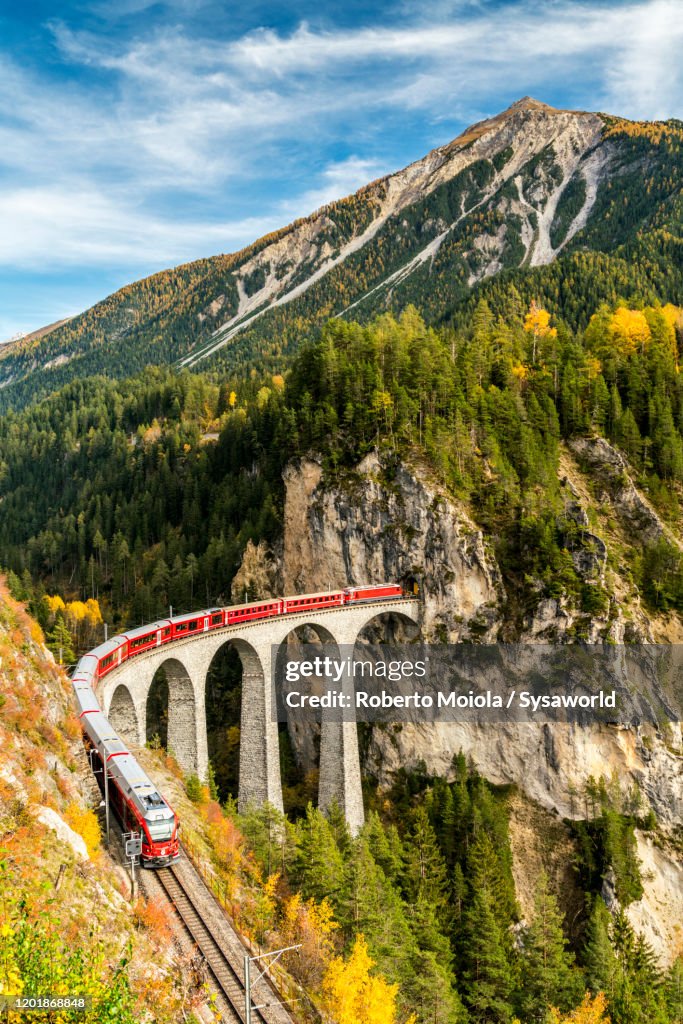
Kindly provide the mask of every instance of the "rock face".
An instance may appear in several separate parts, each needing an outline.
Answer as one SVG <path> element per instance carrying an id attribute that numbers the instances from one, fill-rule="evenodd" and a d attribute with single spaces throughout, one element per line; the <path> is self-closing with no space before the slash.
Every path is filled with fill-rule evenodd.
<path id="1" fill-rule="evenodd" d="M 279 568 L 267 546 L 262 540 L 257 546 L 250 539 L 245 547 L 240 567 L 233 579 L 231 586 L 231 599 L 233 604 L 243 603 L 247 600 L 260 600 L 272 597 L 281 591 L 279 576 Z"/>
<path id="2" fill-rule="evenodd" d="M 680 541 L 664 523 L 644 496 L 635 486 L 629 472 L 629 467 L 623 455 L 602 437 L 576 438 L 569 445 L 575 455 L 602 484 L 600 499 L 610 504 L 626 529 L 646 543 L 652 543 L 664 538 L 674 545 L 680 547 Z"/>
<path id="3" fill-rule="evenodd" d="M 423 601 L 423 637 L 453 642 L 474 637 L 495 640 L 504 593 L 497 563 L 485 544 L 482 532 L 425 471 L 403 465 L 383 466 L 376 454 L 369 454 L 340 486 L 330 488 L 323 485 L 321 464 L 308 459 L 289 466 L 285 472 L 286 493 L 284 521 L 283 583 L 286 594 L 371 582 L 418 579 Z"/>
<path id="4" fill-rule="evenodd" d="M 634 928 L 643 934 L 661 961 L 666 963 L 681 950 L 680 923 L 683 919 L 683 864 L 679 857 L 665 847 L 654 843 L 651 837 L 637 832 L 638 854 L 641 864 L 641 875 L 644 891 L 642 898 L 625 909 Z"/>
<path id="5" fill-rule="evenodd" d="M 582 795 L 589 778 L 617 778 L 624 793 L 633 786 L 638 786 L 645 803 L 654 810 L 661 825 L 673 830 L 683 818 L 683 756 L 675 753 L 662 743 L 647 739 L 634 730 L 608 726 L 581 727 L 565 723 L 482 724 L 441 722 L 430 724 L 406 723 L 399 727 L 375 727 L 367 758 L 366 769 L 374 774 L 382 784 L 388 784 L 398 768 L 415 766 L 422 760 L 430 772 L 449 777 L 453 755 L 460 751 L 471 758 L 476 768 L 495 784 L 516 783 L 534 801 L 563 817 L 582 818 L 586 816 Z M 681 740 L 680 726 L 674 726 L 673 738 L 680 750 Z"/>

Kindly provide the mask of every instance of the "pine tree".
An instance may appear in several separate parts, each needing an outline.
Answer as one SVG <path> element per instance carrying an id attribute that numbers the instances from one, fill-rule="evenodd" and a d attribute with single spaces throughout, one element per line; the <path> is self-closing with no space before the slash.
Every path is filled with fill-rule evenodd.
<path id="1" fill-rule="evenodd" d="M 309 804 L 305 816 L 297 825 L 297 852 L 293 869 L 294 877 L 305 898 L 312 898 L 319 902 L 326 898 L 334 901 L 341 886 L 344 870 L 343 860 L 329 824 L 323 814 Z"/>
<path id="2" fill-rule="evenodd" d="M 505 934 L 514 919 L 516 909 L 513 878 L 500 858 L 504 851 L 499 848 L 495 848 L 490 835 L 483 825 L 478 808 L 473 816 L 477 830 L 469 848 L 467 859 L 467 874 L 474 888 L 484 889 L 489 893 L 496 918 Z"/>
<path id="3" fill-rule="evenodd" d="M 401 876 L 404 866 L 404 852 L 397 828 L 393 824 L 385 828 L 376 811 L 371 811 L 363 829 L 363 833 L 375 861 L 381 868 L 389 881 L 396 882 Z"/>
<path id="4" fill-rule="evenodd" d="M 65 665 L 73 664 L 76 660 L 76 656 L 73 647 L 73 639 L 70 631 L 64 620 L 63 616 L 59 614 L 56 619 L 53 628 L 47 635 L 46 639 L 48 647 L 58 660 L 60 664 Z"/>
<path id="5" fill-rule="evenodd" d="M 679 956 L 670 967 L 664 982 L 664 995 L 671 1024 L 683 1024 L 683 956 Z"/>
<path id="6" fill-rule="evenodd" d="M 349 851 L 351 846 L 351 835 L 343 812 L 335 798 L 327 811 L 327 818 L 329 827 L 342 857 L 345 858 Z"/>
<path id="7" fill-rule="evenodd" d="M 490 895 L 485 889 L 475 889 L 466 915 L 462 955 L 464 984 L 462 991 L 472 1021 L 476 1024 L 507 1024 L 512 1018 L 512 1007 L 510 1001 L 513 985 L 513 972 L 500 927 L 493 912 Z"/>
<path id="8" fill-rule="evenodd" d="M 410 971 L 401 988 L 405 991 L 406 1009 L 416 1013 L 418 1020 L 430 1024 L 464 1024 L 469 1019 L 453 981 L 451 972 L 432 951 L 419 950 L 411 960 Z"/>
<path id="9" fill-rule="evenodd" d="M 525 937 L 522 964 L 522 988 L 520 1003 L 523 1011 L 530 1020 L 542 1020 L 549 1006 L 553 1005 L 564 1011 L 570 1009 L 580 998 L 582 987 L 579 973 L 573 966 L 574 956 L 568 949 L 562 926 L 563 918 L 554 896 L 550 890 L 547 876 L 543 872 L 539 878 L 535 900 L 534 917 Z"/>
<path id="10" fill-rule="evenodd" d="M 666 991 L 652 951 L 641 935 L 636 934 L 624 911 L 620 909 L 613 920 L 612 939 L 618 962 L 613 995 L 610 1000 L 610 1015 L 614 1024 L 669 1024 L 666 1008 Z"/>
<path id="11" fill-rule="evenodd" d="M 414 822 L 407 843 L 405 881 L 404 881 L 407 899 L 414 904 L 422 900 L 432 906 L 436 917 L 441 924 L 446 924 L 449 917 L 447 869 L 440 851 L 435 833 L 429 821 L 427 812 L 424 806 L 419 806 L 415 813 Z"/>
<path id="12" fill-rule="evenodd" d="M 586 939 L 583 954 L 586 984 L 589 990 L 596 995 L 601 990 L 610 995 L 613 991 L 614 981 L 617 964 L 609 933 L 611 918 L 608 910 L 600 896 L 596 895 L 586 929 Z"/>

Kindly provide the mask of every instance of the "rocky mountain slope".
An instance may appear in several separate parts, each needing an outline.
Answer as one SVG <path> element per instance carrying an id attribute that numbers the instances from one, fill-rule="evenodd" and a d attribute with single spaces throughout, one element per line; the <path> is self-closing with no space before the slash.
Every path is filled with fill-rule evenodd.
<path id="1" fill-rule="evenodd" d="M 237 374 L 254 365 L 279 371 L 291 353 L 330 316 L 368 317 L 387 307 L 398 309 L 414 301 L 432 321 L 449 318 L 476 288 L 505 272 L 518 282 L 530 279 L 536 294 L 547 293 L 552 310 L 577 318 L 569 285 L 579 277 L 589 279 L 594 302 L 634 292 L 680 301 L 683 291 L 679 259 L 682 220 L 680 147 L 683 131 L 680 122 L 637 124 L 598 114 L 558 110 L 526 97 L 499 115 L 474 126 L 405 169 L 377 181 L 237 253 L 219 256 L 167 271 L 127 287 L 41 338 L 40 331 L 0 351 L 0 405 L 21 404 L 69 380 L 98 372 L 121 377 L 152 362 L 190 367 L 220 364 Z M 564 267 L 561 283 L 543 271 L 560 260 Z M 587 253 L 605 254 L 598 260 L 586 260 Z"/>

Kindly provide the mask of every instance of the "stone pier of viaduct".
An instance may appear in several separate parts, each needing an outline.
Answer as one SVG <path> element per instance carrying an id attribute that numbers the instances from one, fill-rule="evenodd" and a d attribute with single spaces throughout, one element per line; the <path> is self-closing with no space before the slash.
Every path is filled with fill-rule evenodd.
<path id="1" fill-rule="evenodd" d="M 146 714 L 148 694 L 156 672 L 163 667 L 169 686 L 168 723 L 168 744 L 184 771 L 206 779 L 208 764 L 205 693 L 207 675 L 216 653 L 228 643 L 234 647 L 242 662 L 242 694 L 239 777 L 239 809 L 268 802 L 282 811 L 278 726 L 272 704 L 273 655 L 294 631 L 309 626 L 322 643 L 353 647 L 363 629 L 390 612 L 407 623 L 418 622 L 418 602 L 401 598 L 387 601 L 290 614 L 202 633 L 137 655 L 106 676 L 99 685 L 98 696 L 104 711 L 116 730 L 130 742 L 144 745 L 147 729 Z M 336 800 L 354 834 L 364 822 L 356 722 L 324 722 L 321 727 L 319 789 L 319 806 L 326 810 Z"/>

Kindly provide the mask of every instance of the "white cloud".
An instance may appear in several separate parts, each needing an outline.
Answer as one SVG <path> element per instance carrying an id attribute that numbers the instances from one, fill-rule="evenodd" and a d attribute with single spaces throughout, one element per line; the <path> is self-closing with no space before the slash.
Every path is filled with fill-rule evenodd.
<path id="1" fill-rule="evenodd" d="M 315 188 L 308 190 L 294 200 L 284 201 L 279 207 L 280 212 L 291 219 L 310 213 L 335 200 L 349 195 L 371 181 L 387 173 L 391 170 L 378 161 L 351 156 L 345 160 L 328 165 L 320 175 L 321 181 Z"/>
<path id="2" fill-rule="evenodd" d="M 125 198 L 99 191 L 88 185 L 66 189 L 59 186 L 17 187 L 0 194 L 0 266 L 42 268 L 54 261 L 61 266 L 93 265 L 142 267 L 156 266 L 160 269 L 168 265 L 218 253 L 237 251 L 257 238 L 315 210 L 341 196 L 349 194 L 386 170 L 378 163 L 353 157 L 326 166 L 320 174 L 320 184 L 296 196 L 274 203 L 268 213 L 236 220 L 189 220 L 149 215 Z"/>
<path id="3" fill-rule="evenodd" d="M 0 264 L 16 267 L 43 267 L 53 261 L 63 265 L 147 265 L 156 262 L 160 269 L 170 261 L 181 262 L 199 254 L 208 255 L 241 247 L 260 235 L 279 226 L 272 218 L 249 217 L 234 222 L 184 221 L 149 215 L 129 204 L 92 188 L 74 190 L 46 186 L 31 188 L 17 188 L 0 195 L 0 223 L 4 224 L 0 238 Z"/>

